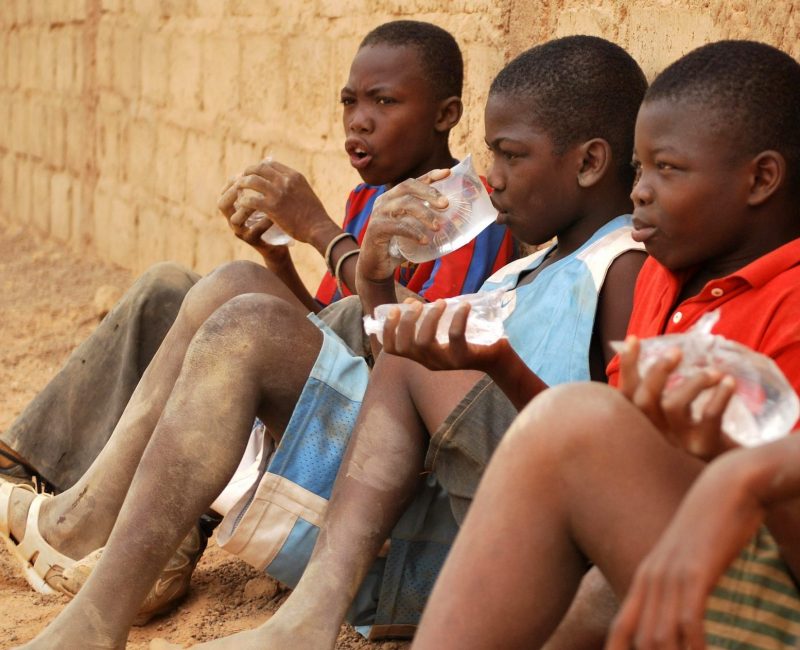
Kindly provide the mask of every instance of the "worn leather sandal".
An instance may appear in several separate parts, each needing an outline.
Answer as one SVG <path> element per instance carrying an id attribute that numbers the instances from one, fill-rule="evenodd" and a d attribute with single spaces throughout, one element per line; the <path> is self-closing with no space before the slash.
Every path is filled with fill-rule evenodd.
<path id="1" fill-rule="evenodd" d="M 207 545 L 207 537 L 197 524 L 184 539 L 169 561 L 146 597 L 133 624 L 137 626 L 146 625 L 153 617 L 165 614 L 174 609 L 188 592 L 193 571 Z M 62 585 L 65 593 L 75 595 L 89 577 L 103 553 L 104 547 L 75 562 L 64 570 Z"/>

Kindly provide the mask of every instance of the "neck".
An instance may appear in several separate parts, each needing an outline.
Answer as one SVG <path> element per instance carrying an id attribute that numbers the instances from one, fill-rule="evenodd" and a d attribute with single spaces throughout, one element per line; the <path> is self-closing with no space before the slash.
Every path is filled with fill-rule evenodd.
<path id="1" fill-rule="evenodd" d="M 631 213 L 632 205 L 628 193 L 621 188 L 615 188 L 611 191 L 603 191 L 600 187 L 594 192 L 588 193 L 580 217 L 575 219 L 570 227 L 558 234 L 558 250 L 555 256 L 556 260 L 571 254 L 586 242 L 597 230 L 617 216 Z"/>
<path id="2" fill-rule="evenodd" d="M 448 169 L 454 166 L 454 159 L 450 151 L 447 139 L 439 146 L 435 147 L 431 155 L 412 169 L 408 171 L 406 176 L 392 180 L 385 185 L 390 188 L 409 178 L 417 178 L 435 169 Z"/>

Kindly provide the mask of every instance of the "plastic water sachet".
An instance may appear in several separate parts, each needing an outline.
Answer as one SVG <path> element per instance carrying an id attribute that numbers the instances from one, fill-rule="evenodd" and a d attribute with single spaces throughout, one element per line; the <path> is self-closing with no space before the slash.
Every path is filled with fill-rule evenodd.
<path id="1" fill-rule="evenodd" d="M 673 349 L 679 349 L 682 354 L 680 363 L 668 380 L 668 388 L 704 370 L 713 369 L 732 377 L 736 383 L 735 391 L 723 415 L 722 429 L 732 439 L 743 446 L 756 446 L 782 437 L 789 433 L 800 415 L 800 400 L 782 372 L 772 359 L 741 344 L 710 333 L 719 318 L 718 310 L 705 315 L 686 333 L 665 335 L 642 340 L 638 368 L 641 376 L 659 359 Z M 714 389 L 706 389 L 692 403 L 692 417 L 699 418 Z M 621 352 L 624 347 L 624 342 L 613 342 L 614 351 Z"/>
<path id="2" fill-rule="evenodd" d="M 389 251 L 393 257 L 406 259 L 412 262 L 419 263 L 433 260 L 461 247 L 473 239 L 484 229 L 496 221 L 497 213 L 492 204 L 487 191 L 473 165 L 471 155 L 467 155 L 465 159 L 452 168 L 449 176 L 430 184 L 449 200 L 449 206 L 438 216 L 439 230 L 428 232 L 428 244 L 422 245 L 415 240 L 404 237 L 396 237 L 391 240 Z"/>
<path id="3" fill-rule="evenodd" d="M 446 308 L 440 319 L 437 327 L 436 340 L 443 345 L 449 342 L 449 330 L 455 311 L 461 303 L 468 302 L 471 306 L 465 336 L 469 343 L 481 345 L 491 345 L 504 336 L 503 317 L 501 306 L 505 292 L 502 288 L 490 291 L 464 295 L 446 299 Z M 403 312 L 410 310 L 412 306 L 408 304 L 384 304 L 375 308 L 373 316 L 363 316 L 365 333 L 377 335 L 379 341 L 383 344 L 383 330 L 386 319 L 393 308 L 398 308 Z M 426 303 L 423 307 L 423 313 L 417 324 L 417 328 L 422 319 L 432 308 L 435 303 Z"/>

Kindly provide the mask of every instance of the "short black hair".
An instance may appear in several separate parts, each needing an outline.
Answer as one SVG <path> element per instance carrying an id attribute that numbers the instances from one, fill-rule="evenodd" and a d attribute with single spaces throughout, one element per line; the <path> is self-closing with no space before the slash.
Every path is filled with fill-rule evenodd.
<path id="1" fill-rule="evenodd" d="M 359 46 L 359 50 L 365 46 L 382 45 L 401 47 L 412 47 L 416 49 L 422 71 L 436 98 L 443 99 L 453 96 L 461 97 L 463 86 L 463 60 L 459 46 L 454 37 L 447 31 L 431 23 L 408 20 L 399 20 L 382 24 L 368 33 Z"/>
<path id="2" fill-rule="evenodd" d="M 635 60 L 621 47 L 600 37 L 577 35 L 553 40 L 525 51 L 506 65 L 494 80 L 490 88 L 490 95 L 512 96 L 520 101 L 520 112 L 525 111 L 550 137 L 559 155 L 571 146 L 595 138 L 602 138 L 610 144 L 620 180 L 630 186 L 634 180 L 631 164 L 636 116 L 647 87 L 645 75 Z"/>
<path id="3" fill-rule="evenodd" d="M 779 151 L 787 161 L 789 185 L 792 190 L 800 189 L 800 64 L 787 54 L 767 44 L 743 40 L 725 40 L 701 46 L 677 60 L 656 77 L 644 101 L 668 100 L 693 103 L 702 108 L 710 127 L 724 133 L 732 155 L 752 156 L 766 150 Z"/>

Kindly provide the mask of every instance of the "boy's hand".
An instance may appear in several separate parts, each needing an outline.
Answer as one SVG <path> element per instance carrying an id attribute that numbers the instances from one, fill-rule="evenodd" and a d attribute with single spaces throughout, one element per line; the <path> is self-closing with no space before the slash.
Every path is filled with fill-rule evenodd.
<path id="1" fill-rule="evenodd" d="M 386 352 L 411 359 L 432 370 L 472 369 L 487 372 L 509 346 L 508 339 L 502 338 L 492 345 L 477 345 L 466 341 L 466 327 L 470 308 L 470 304 L 463 304 L 458 307 L 453 317 L 449 330 L 449 344 L 442 344 L 437 341 L 436 334 L 439 323 L 446 306 L 444 300 L 438 300 L 423 317 L 423 304 L 410 299 L 411 309 L 403 313 L 398 309 L 393 309 L 386 321 L 383 332 L 383 348 Z"/>
<path id="2" fill-rule="evenodd" d="M 765 519 L 765 508 L 738 478 L 746 474 L 746 455 L 736 451 L 711 464 L 700 476 L 688 493 L 670 524 L 655 546 L 638 567 L 625 600 L 611 630 L 606 650 L 650 649 L 699 650 L 705 647 L 703 619 L 707 597 L 723 573 Z"/>
<path id="3" fill-rule="evenodd" d="M 332 222 L 319 199 L 302 174 L 279 162 L 268 159 L 247 167 L 237 183 L 239 189 L 251 189 L 259 194 L 239 198 L 239 207 L 247 210 L 264 212 L 290 236 L 298 241 L 313 244 L 328 235 L 331 231 L 340 232 L 339 228 Z"/>
<path id="4" fill-rule="evenodd" d="M 364 235 L 358 263 L 358 274 L 360 279 L 375 283 L 385 282 L 393 278 L 394 272 L 401 260 L 391 256 L 389 252 L 390 243 L 393 237 L 400 236 L 413 239 L 423 244 L 427 243 L 430 232 L 438 230 L 438 222 L 439 212 L 447 207 L 448 200 L 434 188 L 430 187 L 431 182 L 444 178 L 450 174 L 450 169 L 432 171 L 418 179 L 411 179 L 404 181 L 386 192 L 375 201 L 368 226 Z"/>
<path id="5" fill-rule="evenodd" d="M 263 219 L 250 227 L 244 225 L 254 211 L 248 208 L 235 207 L 239 193 L 241 176 L 231 178 L 223 189 L 217 207 L 226 219 L 235 236 L 252 247 L 268 262 L 282 263 L 289 254 L 286 246 L 275 246 L 265 243 L 260 236 L 272 225 L 272 221 L 268 219 Z"/>
<path id="6" fill-rule="evenodd" d="M 671 444 L 707 461 L 732 448 L 737 446 L 721 429 L 722 416 L 734 392 L 735 384 L 733 379 L 713 370 L 707 370 L 685 379 L 673 386 L 668 383 L 670 375 L 678 366 L 681 360 L 681 353 L 677 349 L 655 363 L 642 378 L 639 374 L 638 365 L 641 344 L 634 336 L 626 340 L 625 348 L 620 354 L 620 379 L 619 388 L 650 420 Z M 699 418 L 695 418 L 692 413 L 692 402 L 705 390 L 713 390 L 711 396 L 706 403 Z"/>

